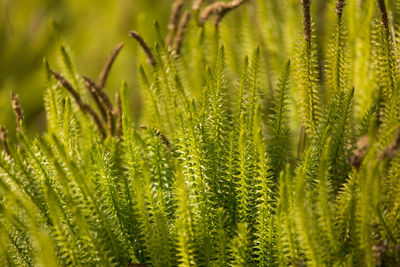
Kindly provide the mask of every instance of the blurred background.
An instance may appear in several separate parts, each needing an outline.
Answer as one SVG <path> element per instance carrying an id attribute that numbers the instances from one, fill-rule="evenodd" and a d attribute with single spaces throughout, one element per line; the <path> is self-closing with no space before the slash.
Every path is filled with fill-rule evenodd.
<path id="1" fill-rule="evenodd" d="M 42 65 L 43 58 L 47 58 L 51 67 L 57 70 L 61 70 L 61 64 L 59 55 L 60 45 L 66 46 L 79 73 L 91 77 L 96 80 L 110 52 L 116 44 L 122 41 L 125 45 L 111 71 L 107 84 L 106 89 L 110 94 L 120 88 L 122 79 L 127 81 L 131 92 L 132 98 L 136 98 L 134 110 L 140 111 L 139 90 L 135 90 L 137 83 L 138 46 L 128 35 L 128 31 L 134 29 L 142 33 L 143 37 L 151 42 L 154 37 L 153 23 L 156 18 L 165 32 L 172 0 L 109 0 L 93 1 L 71 0 L 0 0 L 0 125 L 5 125 L 12 136 L 16 126 L 10 103 L 10 90 L 14 90 L 19 96 L 25 114 L 28 131 L 33 134 L 45 129 L 45 117 L 43 107 L 43 95 L 45 88 L 45 77 Z"/>

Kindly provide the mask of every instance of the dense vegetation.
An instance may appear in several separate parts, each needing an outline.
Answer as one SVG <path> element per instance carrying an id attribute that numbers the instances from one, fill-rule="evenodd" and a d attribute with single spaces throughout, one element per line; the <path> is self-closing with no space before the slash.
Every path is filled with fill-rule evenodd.
<path id="1" fill-rule="evenodd" d="M 394 4 L 383 0 L 347 1 L 320 1 L 315 10 L 310 0 L 231 1 L 210 3 L 196 0 L 190 6 L 178 0 L 173 4 L 166 37 L 158 22 L 154 24 L 155 44 L 149 45 L 136 30 L 128 33 L 143 51 L 138 71 L 146 104 L 141 125 L 133 118 L 128 86 L 124 81 L 112 101 L 105 89 L 108 75 L 117 56 L 123 57 L 122 42 L 115 47 L 96 81 L 79 73 L 65 46 L 60 49 L 62 73 L 44 60 L 46 79 L 45 103 L 47 130 L 33 139 L 27 134 L 23 111 L 17 95 L 10 93 L 17 124 L 16 141 L 8 139 L 5 127 L 0 128 L 1 153 L 0 160 L 0 266 L 354 266 L 400 266 L 400 122 L 398 19 Z M 313 25 L 313 19 L 320 14 L 321 4 L 327 11 L 324 25 Z"/>

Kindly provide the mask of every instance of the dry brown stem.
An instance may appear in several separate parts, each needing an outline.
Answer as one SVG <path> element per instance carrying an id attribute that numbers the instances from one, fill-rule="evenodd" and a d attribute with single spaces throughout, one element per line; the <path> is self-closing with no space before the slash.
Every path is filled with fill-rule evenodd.
<path id="1" fill-rule="evenodd" d="M 190 12 L 189 11 L 185 11 L 180 21 L 176 36 L 174 42 L 173 49 L 177 55 L 179 55 L 182 45 L 184 37 L 185 31 L 186 33 L 187 26 L 190 20 L 191 16 Z"/>
<path id="2" fill-rule="evenodd" d="M 121 42 L 115 46 L 107 60 L 99 76 L 98 80 L 98 84 L 100 88 L 104 88 L 108 75 L 113 64 L 121 49 L 122 49 L 124 45 L 125 44 Z"/>
<path id="3" fill-rule="evenodd" d="M 303 32 L 305 40 L 308 42 L 311 40 L 311 19 L 310 10 L 311 0 L 302 0 L 303 14 Z"/>
<path id="4" fill-rule="evenodd" d="M 213 14 L 217 15 L 214 21 L 214 25 L 217 25 L 226 14 L 233 9 L 241 5 L 246 1 L 244 0 L 232 0 L 234 1 L 227 2 L 223 2 L 221 1 L 213 3 L 204 8 L 201 12 L 198 19 L 198 23 L 201 25 L 205 25 L 204 24 L 212 14 Z"/>
<path id="5" fill-rule="evenodd" d="M 340 18 L 342 15 L 344 6 L 346 5 L 345 0 L 337 0 L 336 3 L 335 11 Z"/>
<path id="6" fill-rule="evenodd" d="M 389 31 L 389 21 L 386 6 L 385 0 L 377 0 L 381 17 L 381 22 L 384 28 L 388 31 Z"/>
<path id="7" fill-rule="evenodd" d="M 23 111 L 21 107 L 18 95 L 17 95 L 12 91 L 10 91 L 10 94 L 12 102 L 12 108 L 16 119 L 17 127 L 18 132 L 22 132 L 21 124 L 24 120 L 24 116 Z"/>
<path id="8" fill-rule="evenodd" d="M 199 10 L 203 2 L 203 0 L 194 0 L 192 6 L 192 10 L 197 11 Z"/>
<path id="9" fill-rule="evenodd" d="M 170 45 L 172 41 L 174 34 L 175 34 L 178 27 L 178 22 L 179 18 L 184 2 L 183 0 L 175 0 L 175 2 L 173 3 L 169 21 L 168 28 L 169 31 L 167 36 L 166 41 L 167 45 Z"/>
<path id="10" fill-rule="evenodd" d="M 7 155 L 11 155 L 10 154 L 7 141 L 7 131 L 5 127 L 4 126 L 0 126 L 0 140 L 1 140 L 3 145 L 3 149 Z"/>
<path id="11" fill-rule="evenodd" d="M 152 66 L 155 66 L 156 64 L 153 54 L 150 48 L 141 36 L 135 31 L 130 31 L 129 34 L 129 36 L 135 39 L 139 44 L 142 48 L 146 54 L 149 62 Z"/>
<path id="12" fill-rule="evenodd" d="M 83 101 L 80 95 L 73 87 L 62 75 L 58 73 L 51 69 L 51 73 L 58 81 L 71 95 L 72 96 L 79 107 L 84 113 L 88 113 L 93 119 L 102 137 L 105 138 L 106 134 L 104 128 L 100 119 L 96 112 L 93 110 L 91 106 L 83 102 Z"/>
<path id="13" fill-rule="evenodd" d="M 101 88 L 91 79 L 89 77 L 83 76 L 85 83 L 86 87 L 87 87 L 92 91 L 92 95 L 96 95 L 96 96 L 100 102 L 106 112 L 109 110 L 110 112 L 113 109 L 112 104 L 109 98 L 103 89 Z"/>
<path id="14" fill-rule="evenodd" d="M 95 90 L 92 86 L 91 87 L 88 81 L 85 80 L 89 78 L 85 76 L 83 76 L 83 77 L 85 81 L 85 86 L 88 90 L 95 102 L 99 110 L 102 117 L 105 122 L 107 121 L 107 112 L 105 108 L 100 99 L 100 98 L 96 92 L 96 88 Z"/>

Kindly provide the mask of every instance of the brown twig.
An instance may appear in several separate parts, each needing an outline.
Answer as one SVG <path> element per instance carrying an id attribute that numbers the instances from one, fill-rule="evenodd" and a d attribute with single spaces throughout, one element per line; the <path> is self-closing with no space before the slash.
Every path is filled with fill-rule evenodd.
<path id="1" fill-rule="evenodd" d="M 381 22 L 385 30 L 389 31 L 389 21 L 386 7 L 385 0 L 377 0 L 378 5 L 379 7 L 381 18 Z"/>
<path id="2" fill-rule="evenodd" d="M 352 154 L 353 154 L 350 159 L 350 165 L 354 167 L 357 171 L 359 169 L 362 163 L 368 149 L 370 141 L 369 137 L 366 135 L 361 137 L 360 137 L 357 143 L 356 149 L 353 150 Z"/>
<path id="3" fill-rule="evenodd" d="M 192 10 L 197 11 L 199 10 L 203 2 L 203 0 L 194 0 L 193 4 L 192 5 Z"/>
<path id="4" fill-rule="evenodd" d="M 96 94 L 97 94 L 104 105 L 105 108 L 109 110 L 112 110 L 113 107 L 109 98 L 103 89 L 100 87 L 91 79 L 89 77 L 83 76 L 84 79 L 87 84 L 95 90 Z"/>
<path id="5" fill-rule="evenodd" d="M 117 138 L 117 140 L 120 140 L 122 135 L 122 109 L 121 100 L 120 96 L 118 92 L 116 92 L 115 97 L 115 109 L 114 113 L 116 118 L 116 129 L 115 134 Z"/>
<path id="6" fill-rule="evenodd" d="M 400 125 L 396 130 L 396 132 L 394 140 L 382 150 L 378 158 L 382 160 L 387 159 L 392 160 L 400 150 Z"/>
<path id="7" fill-rule="evenodd" d="M 80 108 L 84 111 L 86 111 L 84 105 L 81 98 L 79 94 L 73 87 L 62 75 L 58 73 L 53 70 L 51 70 L 51 73 L 58 81 L 72 96 L 77 103 Z"/>
<path id="8" fill-rule="evenodd" d="M 337 0 L 336 2 L 335 11 L 340 18 L 342 15 L 344 6 L 346 5 L 345 0 Z"/>
<path id="9" fill-rule="evenodd" d="M 148 58 L 149 63 L 153 66 L 157 65 L 153 55 L 153 54 L 150 48 L 141 36 L 135 31 L 130 31 L 129 34 L 129 36 L 135 39 L 139 44 L 142 48 L 146 54 Z"/>
<path id="10" fill-rule="evenodd" d="M 188 23 L 189 23 L 191 16 L 190 12 L 189 11 L 185 11 L 180 21 L 176 36 L 175 37 L 174 42 L 173 49 L 177 55 L 179 55 L 183 41 L 184 35 L 186 31 Z"/>
<path id="11" fill-rule="evenodd" d="M 246 0 L 233 0 L 229 2 L 223 2 L 221 1 L 213 3 L 204 8 L 201 12 L 199 16 L 198 21 L 199 25 L 204 25 L 204 24 L 212 14 L 213 14 L 217 15 L 214 21 L 214 25 L 217 25 L 226 14 L 233 9 L 243 4 Z"/>
<path id="12" fill-rule="evenodd" d="M 92 95 L 96 95 L 96 96 L 106 112 L 106 115 L 108 111 L 112 111 L 113 107 L 112 108 L 112 104 L 109 98 L 103 89 L 96 84 L 93 80 L 86 76 L 83 76 L 85 83 L 86 87 L 87 87 L 92 91 Z"/>
<path id="13" fill-rule="evenodd" d="M 10 155 L 10 154 L 7 142 L 7 131 L 5 127 L 4 126 L 0 126 L 0 140 L 1 140 L 3 144 L 3 148 L 6 154 L 9 155 Z"/>
<path id="14" fill-rule="evenodd" d="M 79 107 L 84 113 L 88 113 L 93 119 L 97 126 L 100 133 L 103 138 L 105 138 L 106 134 L 104 128 L 104 127 L 99 117 L 95 111 L 93 110 L 91 106 L 83 102 L 83 101 L 80 95 L 73 87 L 62 75 L 58 73 L 51 69 L 51 73 L 58 81 L 71 95 L 72 96 Z"/>
<path id="15" fill-rule="evenodd" d="M 232 3 L 232 5 L 227 8 L 222 10 L 221 12 L 217 13 L 214 19 L 214 22 L 213 22 L 215 26 L 219 25 L 220 22 L 225 16 L 228 12 L 244 3 L 246 1 L 237 1 L 234 3 L 231 2 Z"/>
<path id="16" fill-rule="evenodd" d="M 108 75 L 113 64 L 121 49 L 122 49 L 124 45 L 123 41 L 115 46 L 107 60 L 99 76 L 98 81 L 98 85 L 100 88 L 104 88 Z"/>
<path id="17" fill-rule="evenodd" d="M 167 36 L 166 41 L 167 45 L 170 45 L 172 41 L 173 37 L 176 32 L 178 26 L 178 22 L 179 16 L 183 6 L 184 2 L 183 0 L 175 0 L 175 2 L 173 3 L 169 21 L 168 28 L 169 31 Z"/>
<path id="18" fill-rule="evenodd" d="M 22 132 L 21 124 L 24 120 L 23 110 L 22 110 L 19 99 L 18 95 L 17 95 L 12 91 L 10 91 L 10 94 L 12 102 L 12 109 L 13 109 L 16 120 L 18 132 Z"/>
<path id="19" fill-rule="evenodd" d="M 152 129 L 156 135 L 160 138 L 162 142 L 166 145 L 169 150 L 170 148 L 170 143 L 168 139 L 156 128 L 153 127 Z M 146 125 L 141 125 L 140 128 L 144 129 L 148 129 L 149 127 Z"/>
<path id="20" fill-rule="evenodd" d="M 311 32 L 312 34 L 311 27 L 311 19 L 310 10 L 311 0 L 302 0 L 303 14 L 303 32 L 305 40 L 308 42 L 311 40 Z"/>
<path id="21" fill-rule="evenodd" d="M 95 102 L 99 110 L 102 117 L 105 122 L 107 121 L 107 112 L 105 108 L 100 99 L 100 98 L 96 92 L 96 89 L 91 86 L 89 82 L 86 81 L 87 77 L 83 76 L 83 77 L 85 81 L 85 86 L 88 90 Z"/>
<path id="22" fill-rule="evenodd" d="M 100 104 L 101 108 L 99 107 L 100 110 L 104 110 L 105 112 L 108 131 L 109 135 L 113 136 L 115 125 L 115 120 L 113 114 L 113 108 L 110 100 L 107 95 L 102 88 L 101 88 L 91 79 L 89 77 L 83 76 L 85 83 L 86 87 L 91 91 L 92 95 L 95 100 L 96 104 Z"/>

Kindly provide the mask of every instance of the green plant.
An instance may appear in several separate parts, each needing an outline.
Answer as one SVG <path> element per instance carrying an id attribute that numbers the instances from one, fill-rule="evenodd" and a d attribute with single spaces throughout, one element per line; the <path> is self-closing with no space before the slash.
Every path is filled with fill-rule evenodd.
<path id="1" fill-rule="evenodd" d="M 205 7 L 203 1 L 195 1 L 191 15 L 187 12 L 182 15 L 183 0 L 174 3 L 167 42 L 159 25 L 155 23 L 156 43 L 151 47 L 135 30 L 129 33 L 143 49 L 150 64 L 138 66 L 145 99 L 144 125 L 139 125 L 132 117 L 127 85 L 124 81 L 112 102 L 104 89 L 111 65 L 122 48 L 120 43 L 113 51 L 97 82 L 79 75 L 66 49 L 60 48 L 65 77 L 54 70 L 44 61 L 47 84 L 45 99 L 47 130 L 38 137 L 30 138 L 25 130 L 23 113 L 17 96 L 11 95 L 18 126 L 16 142 L 10 142 L 4 127 L 0 128 L 3 150 L 0 159 L 0 265 L 5 266 L 285 266 L 396 266 L 400 264 L 400 150 L 398 46 L 385 0 L 352 2 L 339 1 L 327 4 L 326 19 L 331 21 L 334 34 L 325 41 L 315 39 L 310 0 L 297 1 L 244 1 L 216 2 Z M 374 30 L 357 32 L 358 16 L 370 17 Z M 303 28 L 296 46 L 290 31 L 300 27 L 300 10 L 303 14 Z M 361 51 L 368 51 L 368 55 L 360 54 L 352 47 L 352 40 Z M 212 14 L 215 18 L 213 26 L 208 20 Z"/>

